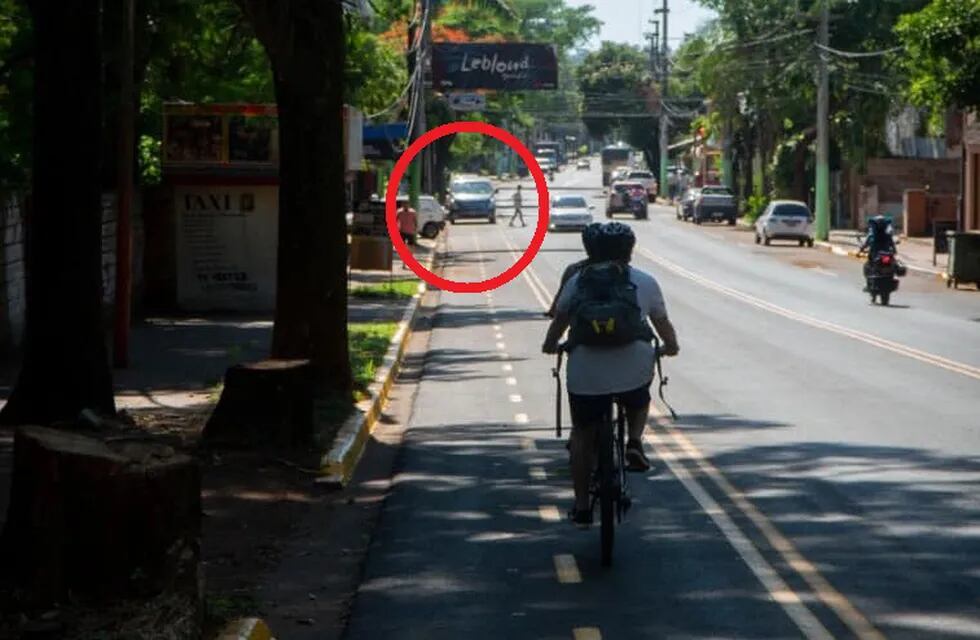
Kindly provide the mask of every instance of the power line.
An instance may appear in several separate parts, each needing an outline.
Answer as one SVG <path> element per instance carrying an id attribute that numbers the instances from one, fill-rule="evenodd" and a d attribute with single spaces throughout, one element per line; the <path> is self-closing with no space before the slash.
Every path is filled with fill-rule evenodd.
<path id="1" fill-rule="evenodd" d="M 816 43 L 817 48 L 824 51 L 841 57 L 854 59 L 878 57 L 905 50 L 903 46 L 895 47 L 883 50 L 868 52 L 853 52 L 838 50 L 822 44 Z"/>

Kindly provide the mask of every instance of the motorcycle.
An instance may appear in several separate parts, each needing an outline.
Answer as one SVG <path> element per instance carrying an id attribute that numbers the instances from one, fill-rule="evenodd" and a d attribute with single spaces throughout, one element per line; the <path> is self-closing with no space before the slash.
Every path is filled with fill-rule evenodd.
<path id="1" fill-rule="evenodd" d="M 628 210 L 633 214 L 635 219 L 647 219 L 648 215 L 648 198 L 645 191 L 636 189 L 630 192 L 628 196 Z"/>
<path id="2" fill-rule="evenodd" d="M 891 294 L 899 288 L 899 277 L 905 275 L 905 269 L 898 261 L 894 251 L 877 251 L 871 258 L 869 262 L 865 267 L 866 290 L 870 295 L 873 304 L 880 300 L 881 305 L 885 306 L 889 305 Z"/>

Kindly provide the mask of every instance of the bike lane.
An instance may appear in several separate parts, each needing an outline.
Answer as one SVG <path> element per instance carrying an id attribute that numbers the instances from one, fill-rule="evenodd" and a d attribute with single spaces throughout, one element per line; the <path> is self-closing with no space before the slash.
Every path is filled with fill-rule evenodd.
<path id="1" fill-rule="evenodd" d="M 672 473 L 633 477 L 634 508 L 617 532 L 614 567 L 600 568 L 598 528 L 578 532 L 563 519 L 571 500 L 566 451 L 554 433 L 554 385 L 549 371 L 553 361 L 538 350 L 546 324 L 540 312 L 544 290 L 536 291 L 522 278 L 488 295 L 442 293 L 410 423 L 350 616 L 347 638 L 431 638 L 488 637 L 525 638 L 802 637 L 801 629 L 777 599 L 788 597 L 765 585 L 719 527 L 717 520 Z M 521 232 L 485 225 L 457 225 L 451 229 L 447 275 L 454 279 L 484 279 L 513 263 L 512 246 L 520 243 Z M 558 269 L 577 258 L 577 234 L 551 235 L 539 263 L 554 269 L 544 277 L 557 279 Z"/>

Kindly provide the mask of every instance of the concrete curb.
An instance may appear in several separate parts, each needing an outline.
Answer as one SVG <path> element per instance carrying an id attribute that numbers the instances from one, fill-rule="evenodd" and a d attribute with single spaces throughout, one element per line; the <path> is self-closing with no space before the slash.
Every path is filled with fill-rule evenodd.
<path id="1" fill-rule="evenodd" d="M 858 254 L 857 250 L 841 246 L 830 242 L 822 241 L 816 241 L 814 245 L 835 254 L 863 261 L 864 257 Z M 944 281 L 948 280 L 948 274 L 942 271 L 925 268 L 905 263 L 906 268 L 911 272 Z"/>
<path id="2" fill-rule="evenodd" d="M 318 476 L 315 481 L 318 486 L 336 489 L 344 488 L 349 483 L 372 432 L 388 399 L 390 391 L 398 374 L 413 326 L 427 288 L 425 282 L 420 282 L 416 293 L 401 319 L 373 383 L 369 387 L 370 398 L 358 403 L 353 414 L 346 420 L 337 433 L 329 450 L 321 457 Z M 437 250 L 433 249 L 431 258 L 425 266 L 431 271 Z"/>
<path id="3" fill-rule="evenodd" d="M 226 625 L 218 636 L 216 640 L 275 640 L 269 628 L 263 620 L 258 618 L 245 618 L 232 621 Z"/>

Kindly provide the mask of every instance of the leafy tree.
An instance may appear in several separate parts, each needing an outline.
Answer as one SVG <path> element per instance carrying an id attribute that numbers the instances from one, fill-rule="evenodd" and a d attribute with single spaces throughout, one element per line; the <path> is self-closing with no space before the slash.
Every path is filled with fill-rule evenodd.
<path id="1" fill-rule="evenodd" d="M 906 49 L 900 57 L 901 64 L 911 77 L 908 92 L 909 97 L 917 104 L 931 107 L 940 112 L 950 105 L 970 110 L 980 108 L 980 0 L 934 0 L 921 11 L 903 16 L 894 30 Z"/>
<path id="2" fill-rule="evenodd" d="M 16 0 L 0 0 L 0 189 L 11 189 L 23 187 L 28 181 L 27 171 L 31 161 L 31 100 L 33 80 L 32 62 L 33 54 L 32 23 L 23 2 Z"/>

